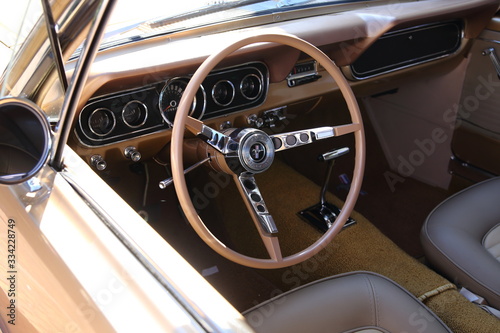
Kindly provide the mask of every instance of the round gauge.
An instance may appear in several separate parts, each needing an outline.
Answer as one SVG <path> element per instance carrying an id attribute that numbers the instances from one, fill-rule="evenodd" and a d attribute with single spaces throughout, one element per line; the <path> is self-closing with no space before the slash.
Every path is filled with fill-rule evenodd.
<path id="1" fill-rule="evenodd" d="M 221 106 L 228 106 L 233 100 L 235 95 L 235 91 L 234 86 L 230 81 L 222 80 L 217 82 L 214 86 L 212 90 L 212 97 L 215 103 Z"/>
<path id="2" fill-rule="evenodd" d="M 159 105 L 162 117 L 168 124 L 172 125 L 182 96 L 184 92 L 188 82 L 187 80 L 179 79 L 174 79 L 167 83 L 163 88 L 160 94 L 160 98 Z M 192 115 L 196 107 L 196 98 L 195 96 L 190 110 L 189 115 Z"/>
<path id="3" fill-rule="evenodd" d="M 134 100 L 127 103 L 124 107 L 122 111 L 122 119 L 126 125 L 132 128 L 137 128 L 145 123 L 148 115 L 148 111 L 145 104 L 136 100 Z"/>
<path id="4" fill-rule="evenodd" d="M 253 100 L 260 96 L 260 95 L 262 91 L 262 83 L 261 78 L 254 74 L 247 74 L 242 80 L 240 84 L 240 90 L 242 94 L 245 98 L 249 100 Z"/>
<path id="5" fill-rule="evenodd" d="M 104 108 L 100 108 L 93 111 L 90 116 L 88 122 L 90 130 L 96 135 L 100 136 L 104 136 L 110 133 L 114 129 L 116 122 L 115 115 L 108 109 Z"/>

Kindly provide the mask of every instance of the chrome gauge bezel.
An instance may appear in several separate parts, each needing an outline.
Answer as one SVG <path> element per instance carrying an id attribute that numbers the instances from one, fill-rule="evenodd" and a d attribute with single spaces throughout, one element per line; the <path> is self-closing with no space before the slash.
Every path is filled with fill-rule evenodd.
<path id="1" fill-rule="evenodd" d="M 100 137 L 103 137 L 107 135 L 113 131 L 116 125 L 116 118 L 114 114 L 110 109 L 106 108 L 96 108 L 90 115 L 88 119 L 88 125 L 91 132 L 96 135 Z M 111 127 L 108 131 L 104 133 L 100 133 L 96 132 L 94 127 L 92 124 L 92 119 L 98 111 L 104 111 L 111 115 L 112 122 L 112 126 Z"/>
<path id="2" fill-rule="evenodd" d="M 262 74 L 260 71 L 258 72 L 262 75 L 260 76 L 252 73 L 245 76 L 243 78 L 240 83 L 239 88 L 240 91 L 242 96 L 248 100 L 252 101 L 260 97 L 263 91 L 263 87 L 264 83 L 263 82 Z M 243 86 L 246 79 L 251 78 L 249 77 L 254 77 L 257 79 L 258 85 L 258 91 L 256 95 L 254 96 L 247 96 L 244 91 L 244 87 Z"/>
<path id="3" fill-rule="evenodd" d="M 142 102 L 137 100 L 133 100 L 131 101 L 130 101 L 122 108 L 121 117 L 125 125 L 131 128 L 138 128 L 142 126 L 146 123 L 149 113 L 148 107 Z M 126 120 L 125 115 L 126 108 L 130 106 L 133 102 L 141 106 L 144 113 L 144 115 L 141 119 L 140 123 L 136 124 L 131 124 Z"/>
<path id="4" fill-rule="evenodd" d="M 183 92 L 189 81 L 189 78 L 185 77 L 176 77 L 168 80 L 166 82 L 162 88 L 159 95 L 159 101 L 158 106 L 160 114 L 163 119 L 169 126 L 173 126 L 173 120 L 168 119 L 165 114 L 164 110 L 166 107 L 163 102 L 164 97 L 167 90 L 171 85 L 181 83 L 184 87 L 176 106 L 173 107 L 177 108 L 178 106 Z M 188 115 L 195 118 L 200 119 L 204 116 L 206 108 L 207 101 L 205 90 L 202 84 L 200 87 L 193 101 L 191 109 Z M 201 99 L 201 103 L 197 102 Z"/>
<path id="5" fill-rule="evenodd" d="M 215 83 L 212 88 L 211 95 L 212 98 L 215 103 L 220 106 L 224 107 L 228 106 L 232 103 L 234 99 L 236 94 L 236 90 L 234 84 L 230 81 L 226 79 L 222 80 L 220 80 Z M 222 85 L 227 85 L 228 88 L 229 86 L 230 92 L 230 97 L 228 101 L 219 101 L 216 95 L 216 90 L 217 88 Z"/>

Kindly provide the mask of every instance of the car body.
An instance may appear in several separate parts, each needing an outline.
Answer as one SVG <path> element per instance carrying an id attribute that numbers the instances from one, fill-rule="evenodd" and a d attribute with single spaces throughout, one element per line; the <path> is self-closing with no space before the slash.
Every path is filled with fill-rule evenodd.
<path id="1" fill-rule="evenodd" d="M 27 137 L 41 151 L 31 169 L 17 173 L 13 155 L 5 155 L 0 196 L 2 291 L 0 295 L 2 332 L 69 332 L 196 331 L 239 332 L 252 331 L 241 312 L 291 286 L 299 286 L 314 276 L 303 263 L 336 265 L 321 249 L 344 232 L 338 223 L 310 248 L 291 251 L 289 262 L 274 252 L 276 244 L 256 251 L 258 238 L 239 225 L 239 215 L 249 211 L 263 241 L 274 232 L 264 203 L 258 188 L 245 192 L 247 181 L 271 166 L 258 164 L 285 146 L 281 161 L 321 186 L 326 165 L 315 161 L 318 154 L 344 144 L 354 150 L 353 156 L 338 161 L 334 169 L 342 177 L 329 183 L 335 194 L 347 203 L 339 218 L 344 223 L 359 197 L 356 209 L 370 219 L 395 221 L 378 227 L 410 256 L 421 257 L 417 233 L 426 214 L 443 198 L 461 188 L 500 173 L 495 151 L 498 147 L 497 116 L 488 111 L 500 102 L 497 76 L 489 56 L 480 53 L 500 41 L 500 26 L 494 17 L 500 3 L 492 0 L 459 1 L 250 1 L 192 2 L 193 9 L 166 2 L 145 3 L 134 13 L 134 3 L 121 7 L 113 1 L 42 1 L 41 16 L 14 55 L 3 76 L 0 109 L 20 120 L 21 131 L 5 124 L 3 132 L 18 138 Z M 256 178 L 272 215 L 274 205 L 301 207 L 301 188 L 293 194 L 287 184 L 276 185 L 274 194 L 272 180 Z M 247 170 L 235 178 L 229 158 L 213 158 L 236 141 L 243 147 L 251 135 L 262 135 L 239 153 L 236 163 Z M 346 137 L 329 139 L 312 149 L 302 149 L 287 133 L 301 140 L 304 128 L 314 129 L 315 139 L 304 139 L 304 145 L 331 136 L 342 136 L 342 125 L 347 124 Z M 245 284 L 260 281 L 261 268 L 276 268 L 280 277 L 269 277 L 278 287 L 247 289 Z M 418 222 L 395 227 L 403 213 L 391 203 L 413 202 Z M 233 205 L 229 189 L 232 176 L 246 206 Z M 163 18 L 151 20 L 155 8 L 170 14 Z M 410 192 L 416 187 L 433 193 L 414 196 Z M 35 121 L 42 134 L 23 126 Z M 380 253 L 381 262 L 392 262 L 391 254 Z M 366 171 L 363 176 L 365 153 L 364 130 L 367 134 Z M 461 326 L 444 316 L 443 320 L 457 330 Z M 317 57 L 304 52 L 318 48 L 322 51 Z M 186 169 L 208 162 L 212 168 Z M 219 258 L 219 253 L 229 259 L 205 259 L 205 255 Z M 358 120 L 358 102 L 365 120 Z M 261 206 L 251 204 L 256 193 Z M 185 121 L 189 131 L 182 142 Z M 233 246 L 245 255 L 234 255 Z M 212 282 L 212 276 L 227 276 Z M 218 134 L 225 140 L 213 142 Z"/>

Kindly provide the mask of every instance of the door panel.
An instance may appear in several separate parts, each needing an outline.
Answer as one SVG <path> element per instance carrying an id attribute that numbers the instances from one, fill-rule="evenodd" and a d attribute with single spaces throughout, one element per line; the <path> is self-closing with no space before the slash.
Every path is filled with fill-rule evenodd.
<path id="1" fill-rule="evenodd" d="M 493 48 L 496 54 L 500 55 L 500 24 L 496 24 L 496 18 L 474 43 L 469 55 L 470 61 L 468 66 L 461 96 L 460 103 L 457 108 L 457 119 L 452 142 L 452 149 L 454 156 L 450 164 L 450 171 L 453 175 L 453 183 L 459 187 L 464 187 L 474 183 L 500 174 L 500 120 L 500 79 L 491 58 L 483 51 Z"/>

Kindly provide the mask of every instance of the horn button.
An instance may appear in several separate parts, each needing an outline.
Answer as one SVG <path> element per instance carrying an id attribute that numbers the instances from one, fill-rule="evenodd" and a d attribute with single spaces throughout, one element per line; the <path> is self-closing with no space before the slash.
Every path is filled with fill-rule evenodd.
<path id="1" fill-rule="evenodd" d="M 241 137 L 238 154 L 240 162 L 247 171 L 253 173 L 259 173 L 268 169 L 271 165 L 274 159 L 275 150 L 274 149 L 274 145 L 271 138 L 264 132 L 256 129 L 248 129 L 248 132 Z"/>

